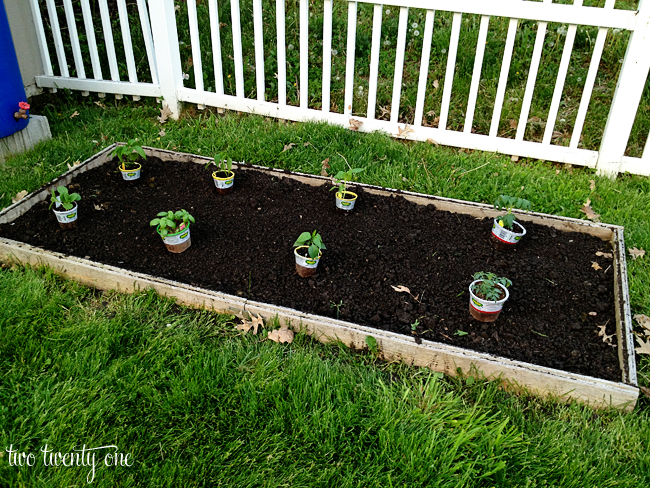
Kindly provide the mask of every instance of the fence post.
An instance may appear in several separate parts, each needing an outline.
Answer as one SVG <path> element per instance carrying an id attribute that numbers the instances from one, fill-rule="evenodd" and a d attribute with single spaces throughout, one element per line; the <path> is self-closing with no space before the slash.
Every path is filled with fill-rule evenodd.
<path id="1" fill-rule="evenodd" d="M 172 113 L 172 118 L 178 119 L 180 112 L 180 104 L 178 98 L 178 89 L 183 87 L 183 82 L 175 14 L 174 0 L 149 0 L 149 10 L 154 46 L 156 65 L 158 72 L 158 78 L 162 94 L 163 104 L 168 106 Z"/>
<path id="2" fill-rule="evenodd" d="M 630 37 L 608 117 L 601 144 L 596 168 L 599 175 L 614 177 L 620 171 L 626 171 L 621 165 L 646 81 L 650 67 L 650 12 L 650 0 L 640 0 L 635 28 Z"/>

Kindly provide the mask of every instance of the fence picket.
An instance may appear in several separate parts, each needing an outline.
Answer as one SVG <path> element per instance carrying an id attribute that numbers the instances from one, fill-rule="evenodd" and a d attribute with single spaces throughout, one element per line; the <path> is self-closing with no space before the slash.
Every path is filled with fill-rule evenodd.
<path id="1" fill-rule="evenodd" d="M 44 72 L 46 76 L 53 76 L 53 70 L 48 47 L 40 8 L 38 4 L 38 0 L 30 0 L 30 4 L 36 27 L 37 41 L 39 48 Z M 56 92 L 56 89 L 52 89 L 52 92 Z"/>
<path id="2" fill-rule="evenodd" d="M 379 4 L 375 4 L 373 10 L 373 32 L 371 44 L 371 55 L 369 71 L 369 82 L 367 112 L 367 118 L 374 120 L 376 108 L 376 100 L 380 51 L 381 31 L 383 9 L 383 5 Z"/>
<path id="3" fill-rule="evenodd" d="M 118 0 L 118 14 L 121 28 L 123 44 L 126 60 L 128 76 L 131 83 L 138 83 L 134 57 L 129 22 L 125 0 Z M 134 101 L 140 100 L 139 96 L 134 95 L 132 97 Z"/>
<path id="4" fill-rule="evenodd" d="M 477 97 L 480 80 L 487 36 L 490 16 L 482 16 L 480 26 L 474 65 L 466 115 L 464 126 L 464 133 L 471 133 L 476 104 Z"/>
<path id="5" fill-rule="evenodd" d="M 426 15 L 425 26 L 423 37 L 423 47 L 421 57 L 420 71 L 414 119 L 414 126 L 421 126 L 423 117 L 424 104 L 426 92 L 426 85 L 428 77 L 430 57 L 435 11 L 431 10 L 428 10 Z"/>
<path id="6" fill-rule="evenodd" d="M 515 137 L 515 140 L 523 140 L 524 137 L 533 96 L 539 66 L 541 59 L 545 36 L 546 34 L 547 22 L 538 22 L 538 29 L 535 42 L 525 91 L 519 120 Z M 544 0 L 544 3 L 549 3 L 553 0 Z"/>
<path id="7" fill-rule="evenodd" d="M 285 0 L 276 0 L 276 17 L 278 70 L 278 103 L 281 107 L 286 105 L 287 98 L 286 89 L 286 45 L 285 22 Z M 331 26 L 330 28 L 330 35 L 331 33 Z"/>
<path id="8" fill-rule="evenodd" d="M 255 42 L 255 54 L 256 76 L 257 99 L 263 101 L 265 100 L 265 79 L 264 56 L 263 33 L 262 0 L 253 0 L 253 7 L 254 34 Z"/>
<path id="9" fill-rule="evenodd" d="M 356 45 L 357 2 L 351 0 L 348 4 L 348 26 L 347 37 L 346 60 L 346 75 L 345 84 L 344 107 L 343 113 L 348 116 L 352 115 L 353 90 L 354 84 L 355 51 Z"/>
<path id="10" fill-rule="evenodd" d="M 506 40 L 497 91 L 489 133 L 489 137 L 493 138 L 497 137 L 503 105 L 509 70 L 511 63 L 518 21 L 518 18 L 511 18 L 509 22 L 509 26 Z"/>
<path id="11" fill-rule="evenodd" d="M 100 12 L 104 37 L 109 65 L 110 72 L 112 81 L 120 81 L 119 73 L 115 48 L 114 41 L 112 33 L 111 22 L 107 4 L 107 0 L 99 0 Z M 120 99 L 121 97 L 115 97 Z"/>
<path id="12" fill-rule="evenodd" d="M 200 42 L 198 28 L 197 10 L 196 5 L 196 0 L 188 0 L 187 2 L 189 26 L 192 54 L 192 62 L 193 66 L 196 90 L 204 91 L 203 75 L 201 55 Z M 199 109 L 205 109 L 204 105 L 199 104 Z"/>
<path id="13" fill-rule="evenodd" d="M 300 95 L 300 107 L 304 109 L 308 108 L 309 91 L 308 87 L 309 77 L 309 43 L 308 39 L 309 19 L 309 0 L 300 0 L 300 81 L 299 85 Z"/>
<path id="14" fill-rule="evenodd" d="M 326 113 L 330 111 L 331 97 L 331 79 L 332 57 L 332 32 L 333 10 L 333 4 L 332 0 L 324 0 L 324 7 L 323 34 L 323 67 L 322 90 L 322 111 Z"/>
<path id="15" fill-rule="evenodd" d="M 93 78 L 99 80 L 103 79 L 102 74 L 101 65 L 99 59 L 94 29 L 93 21 L 90 9 L 89 0 L 81 0 L 81 6 L 85 29 L 93 73 Z"/>
<path id="16" fill-rule="evenodd" d="M 241 30 L 240 11 L 239 0 L 231 0 L 231 16 L 233 41 L 234 59 L 235 71 L 236 93 L 236 97 L 245 97 L 244 89 L 243 64 Z"/>
<path id="17" fill-rule="evenodd" d="M 145 0 L 137 0 L 137 3 L 143 36 L 149 64 L 152 79 L 152 83 L 157 84 L 159 83 L 155 58 L 154 48 L 148 11 Z"/>
<path id="18" fill-rule="evenodd" d="M 218 94 L 223 94 L 223 75 L 221 54 L 222 52 L 221 48 L 220 29 L 217 0 L 209 0 L 209 13 L 210 21 L 213 62 L 215 81 L 215 92 Z"/>
<path id="19" fill-rule="evenodd" d="M 81 53 L 76 22 L 72 5 L 71 0 L 63 0 L 63 5 L 69 33 L 77 77 L 80 79 L 86 79 L 85 70 Z M 88 95 L 88 91 L 84 91 L 83 94 Z"/>
<path id="20" fill-rule="evenodd" d="M 403 72 L 405 49 L 409 7 L 401 7 L 399 17 L 395 64 L 392 97 L 390 123 L 397 123 L 399 119 L 399 113 Z"/>
<path id="21" fill-rule="evenodd" d="M 460 34 L 460 27 L 462 20 L 462 14 L 455 11 L 453 18 L 448 56 L 442 101 L 441 111 L 438 128 L 442 130 L 446 130 L 448 116 L 450 104 L 451 94 L 456 63 L 457 51 Z"/>
<path id="22" fill-rule="evenodd" d="M 55 4 L 53 0 L 46 0 L 47 9 L 53 36 L 55 48 L 61 76 L 65 77 L 69 77 L 69 74 L 65 52 L 61 35 L 61 31 Z"/>

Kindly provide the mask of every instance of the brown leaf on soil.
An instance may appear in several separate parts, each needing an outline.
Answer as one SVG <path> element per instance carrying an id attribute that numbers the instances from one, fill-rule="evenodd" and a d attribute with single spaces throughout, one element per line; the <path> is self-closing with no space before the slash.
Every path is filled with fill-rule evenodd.
<path id="1" fill-rule="evenodd" d="M 639 336 L 636 336 L 636 339 L 639 344 L 640 347 L 635 348 L 635 351 L 640 354 L 650 354 L 650 339 L 644 342 Z"/>
<path id="2" fill-rule="evenodd" d="M 597 314 L 597 312 L 589 312 L 588 315 L 592 316 L 596 316 Z"/>
<path id="3" fill-rule="evenodd" d="M 612 339 L 614 336 L 614 334 L 610 335 L 607 335 L 605 331 L 608 322 L 604 325 L 596 325 L 599 329 L 598 335 L 602 337 L 603 337 L 603 342 L 608 343 L 606 344 L 612 345 Z"/>
<path id="4" fill-rule="evenodd" d="M 400 292 L 405 292 L 410 294 L 410 292 L 409 288 L 406 287 L 401 285 L 399 286 L 395 286 L 391 285 L 391 286 L 395 291 Z"/>
<path id="5" fill-rule="evenodd" d="M 596 255 L 597 256 L 604 257 L 612 259 L 613 258 L 613 254 L 611 253 L 607 253 L 599 251 L 595 253 Z"/>
<path id="6" fill-rule="evenodd" d="M 590 199 L 587 199 L 583 206 L 580 210 L 581 212 L 585 213 L 586 217 L 591 220 L 595 222 L 599 222 L 599 220 L 600 214 L 596 214 L 593 210 L 590 205 L 591 202 Z"/>
<path id="7" fill-rule="evenodd" d="M 438 142 L 431 138 L 428 138 L 427 141 L 428 142 L 431 144 L 436 145 L 434 146 L 438 147 L 441 145 Z"/>
<path id="8" fill-rule="evenodd" d="M 645 254 L 645 250 L 634 247 L 635 248 L 628 248 L 628 251 L 630 255 L 631 255 L 633 260 L 635 260 L 640 257 L 643 257 Z"/>
<path id="9" fill-rule="evenodd" d="M 264 326 L 263 322 L 263 318 L 258 314 L 257 315 L 250 313 L 251 321 L 246 321 L 245 319 L 241 319 L 243 324 L 236 325 L 236 329 L 242 331 L 245 335 L 252 327 L 253 331 L 253 335 L 257 335 L 259 326 Z"/>
<path id="10" fill-rule="evenodd" d="M 349 121 L 349 129 L 353 131 L 358 131 L 361 126 L 363 125 L 363 121 L 361 121 L 354 119 L 350 118 Z"/>
<path id="11" fill-rule="evenodd" d="M 18 192 L 15 197 L 12 198 L 12 203 L 16 203 L 24 198 L 29 193 L 25 190 Z"/>
<path id="12" fill-rule="evenodd" d="M 293 342 L 294 337 L 294 333 L 291 329 L 290 330 L 286 324 L 279 329 L 274 330 L 270 332 L 267 337 L 270 340 L 280 343 L 289 343 Z"/>
<path id="13" fill-rule="evenodd" d="M 330 169 L 329 160 L 329 158 L 327 158 L 321 162 L 322 168 L 320 173 L 322 177 L 323 176 L 327 177 L 328 175 L 327 170 Z"/>
<path id="14" fill-rule="evenodd" d="M 518 121 L 514 119 L 510 119 L 509 121 L 509 125 L 511 129 L 516 129 L 518 126 Z"/>
<path id="15" fill-rule="evenodd" d="M 161 113 L 159 117 L 157 117 L 158 121 L 162 124 L 166 123 L 168 119 L 172 114 L 172 113 L 168 106 L 164 105 L 162 109 L 160 109 L 160 113 Z"/>
<path id="16" fill-rule="evenodd" d="M 289 143 L 288 145 L 284 145 L 283 151 L 281 152 L 285 152 L 291 149 L 297 145 L 294 143 Z"/>
<path id="17" fill-rule="evenodd" d="M 594 180 L 590 180 L 590 190 L 593 191 L 596 189 L 596 185 Z"/>
<path id="18" fill-rule="evenodd" d="M 404 128 L 405 129 L 403 129 L 398 126 L 398 137 L 406 137 L 407 134 L 414 132 L 414 131 L 407 123 Z"/>
<path id="19" fill-rule="evenodd" d="M 645 335 L 650 336 L 650 317 L 647 316 L 642 314 L 637 314 L 633 316 L 634 320 L 641 326 L 645 334 Z"/>
<path id="20" fill-rule="evenodd" d="M 599 270 L 603 268 L 596 262 L 592 262 L 592 263 L 591 267 L 596 270 Z"/>

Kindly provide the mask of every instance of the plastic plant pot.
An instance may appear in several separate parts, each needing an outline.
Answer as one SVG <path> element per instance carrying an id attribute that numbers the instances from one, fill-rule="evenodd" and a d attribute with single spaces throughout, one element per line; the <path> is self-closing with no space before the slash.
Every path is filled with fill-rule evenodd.
<path id="1" fill-rule="evenodd" d="M 70 229 L 76 227 L 76 223 L 78 216 L 78 206 L 75 202 L 72 209 L 68 210 L 53 210 L 55 214 L 60 227 L 63 229 Z M 56 206 L 58 207 L 61 205 L 60 203 Z"/>
<path id="2" fill-rule="evenodd" d="M 505 297 L 497 301 L 486 300 L 476 296 L 472 290 L 474 285 L 481 282 L 483 280 L 475 280 L 470 285 L 469 289 L 470 295 L 469 306 L 469 310 L 472 317 L 482 322 L 492 322 L 496 321 L 502 309 L 503 305 L 509 297 L 509 290 L 504 286 L 498 283 L 498 285 L 505 293 Z"/>
<path id="3" fill-rule="evenodd" d="M 167 250 L 173 253 L 180 253 L 184 251 L 191 246 L 191 242 L 190 233 L 190 229 L 189 224 L 188 226 L 179 231 L 172 234 L 167 234 L 167 236 L 162 238 Z M 157 231 L 160 235 L 160 227 L 158 226 Z"/>
<path id="4" fill-rule="evenodd" d="M 296 265 L 296 269 L 298 273 L 301 277 L 309 277 L 314 275 L 319 261 L 323 253 L 319 251 L 319 255 L 315 258 L 311 258 L 307 251 L 309 246 L 301 246 L 294 249 L 294 253 Z"/>
<path id="5" fill-rule="evenodd" d="M 341 192 L 336 192 L 336 204 L 337 212 L 342 213 L 346 213 L 350 211 L 354 208 L 358 194 L 348 191 Z"/>
<path id="6" fill-rule="evenodd" d="M 118 168 L 120 171 L 124 180 L 128 181 L 132 181 L 136 180 L 140 178 L 141 170 L 141 165 L 138 163 L 131 163 L 136 165 L 138 167 L 134 168 L 125 170 L 121 166 Z"/>
<path id="7" fill-rule="evenodd" d="M 231 192 L 233 187 L 235 175 L 233 171 L 217 171 L 212 173 L 213 178 L 217 192 L 222 195 L 225 195 Z"/>
<path id="8" fill-rule="evenodd" d="M 490 236 L 490 242 L 493 247 L 498 250 L 508 250 L 513 249 L 516 244 L 526 235 L 526 229 L 521 224 L 516 221 L 513 222 L 513 230 L 510 230 L 500 225 L 498 220 L 495 217 Z M 518 228 L 520 232 L 514 231 Z"/>

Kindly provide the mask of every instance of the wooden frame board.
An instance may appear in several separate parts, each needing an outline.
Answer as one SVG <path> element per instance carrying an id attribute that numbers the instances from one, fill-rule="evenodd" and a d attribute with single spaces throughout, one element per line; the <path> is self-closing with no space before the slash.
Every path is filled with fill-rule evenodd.
<path id="1" fill-rule="evenodd" d="M 267 320 L 276 318 L 325 342 L 338 340 L 353 348 L 365 348 L 368 335 L 374 337 L 385 359 L 404 362 L 452 375 L 474 373 L 478 371 L 488 379 L 498 379 L 508 387 L 527 390 L 541 396 L 549 396 L 565 401 L 578 401 L 597 408 L 612 407 L 630 411 L 634 408 L 639 392 L 637 378 L 622 227 L 609 224 L 586 222 L 581 220 L 530 212 L 517 217 L 523 221 L 529 221 L 567 231 L 588 233 L 610 242 L 614 249 L 614 281 L 618 347 L 622 381 L 614 382 L 540 366 L 425 340 L 419 345 L 410 337 L 233 296 L 50 251 L 0 237 L 0 260 L 49 266 L 59 273 L 86 285 L 105 290 L 112 289 L 122 292 L 130 292 L 151 288 L 162 295 L 174 297 L 182 304 L 243 317 L 250 313 L 259 314 Z M 9 223 L 49 196 L 52 188 L 70 183 L 75 176 L 112 160 L 112 145 L 23 199 L 0 212 L 0 224 Z M 388 196 L 400 195 L 418 204 L 433 205 L 442 210 L 471 215 L 477 218 L 494 217 L 498 213 L 488 205 L 358 184 L 367 191 Z M 298 180 L 313 185 L 330 184 L 329 178 L 249 165 L 244 165 L 248 168 Z M 211 158 L 146 147 L 146 154 L 164 159 L 206 164 Z"/>

